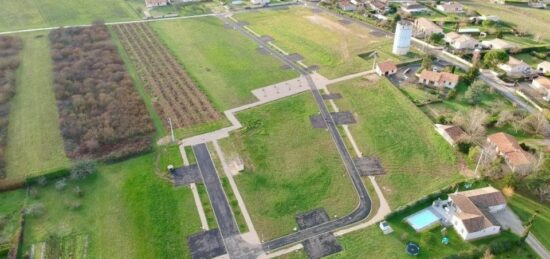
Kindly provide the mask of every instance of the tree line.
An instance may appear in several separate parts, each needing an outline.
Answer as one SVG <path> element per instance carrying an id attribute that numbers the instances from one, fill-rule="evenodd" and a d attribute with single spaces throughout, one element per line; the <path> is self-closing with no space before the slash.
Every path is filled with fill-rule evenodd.
<path id="1" fill-rule="evenodd" d="M 7 135 L 9 118 L 10 104 L 11 98 L 15 95 L 16 87 L 16 71 L 19 66 L 20 62 L 18 55 L 23 46 L 22 40 L 20 38 L 11 36 L 0 36 L 0 178 L 4 178 L 6 176 L 5 167 L 5 149 L 7 142 Z"/>
<path id="2" fill-rule="evenodd" d="M 90 27 L 82 28 L 62 28 L 54 30 L 49 34 L 54 70 L 54 85 L 57 102 L 61 132 L 64 139 L 66 155 L 74 159 L 117 159 L 150 149 L 154 129 L 144 103 L 136 91 L 131 78 L 125 68 L 122 60 L 118 55 L 116 47 L 112 42 L 107 27 L 101 24 L 96 24 Z"/>

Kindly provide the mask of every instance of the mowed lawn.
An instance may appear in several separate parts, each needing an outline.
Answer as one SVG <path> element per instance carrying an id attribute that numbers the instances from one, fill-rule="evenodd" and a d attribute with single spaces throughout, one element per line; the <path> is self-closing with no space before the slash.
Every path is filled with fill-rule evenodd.
<path id="1" fill-rule="evenodd" d="M 296 226 L 295 215 L 323 206 L 331 217 L 336 215 L 340 217 L 350 213 L 358 203 L 357 194 L 343 166 L 341 159 L 329 134 L 325 130 L 312 128 L 308 116 L 317 113 L 317 108 L 310 93 L 303 94 L 240 113 L 238 116 L 244 128 L 227 139 L 222 140 L 222 146 L 227 157 L 242 157 L 246 169 L 235 178 L 255 226 L 264 241 L 292 232 Z"/>
<path id="2" fill-rule="evenodd" d="M 250 92 L 251 90 L 294 78 L 298 76 L 296 72 L 281 68 L 283 63 L 269 55 L 263 55 L 257 50 L 258 45 L 238 32 L 234 30 L 224 28 L 223 22 L 216 18 L 208 17 L 189 20 L 180 20 L 157 22 L 151 24 L 161 39 L 173 53 L 214 104 L 218 110 L 222 111 L 255 101 L 254 97 Z"/>
<path id="3" fill-rule="evenodd" d="M 391 207 L 395 208 L 417 199 L 426 194 L 433 192 L 454 182 L 461 179 L 455 160 L 455 155 L 450 145 L 435 132 L 431 121 L 406 97 L 386 79 L 382 78 L 376 83 L 358 79 L 344 82 L 330 87 L 331 92 L 337 92 L 343 95 L 343 99 L 335 100 L 341 111 L 351 111 L 355 113 L 358 123 L 349 127 L 363 154 L 379 157 L 387 174 L 376 178 L 381 185 L 382 189 Z"/>
<path id="4" fill-rule="evenodd" d="M 27 204 L 31 206 L 38 203 L 44 205 L 44 214 L 40 216 L 27 216 L 23 249 L 27 252 L 32 244 L 48 239 L 51 235 L 61 237 L 74 234 L 88 235 L 89 239 L 88 254 L 87 258 L 191 258 L 187 243 L 187 236 L 201 231 L 200 223 L 190 188 L 174 188 L 171 184 L 154 175 L 156 155 L 152 153 L 116 164 L 101 165 L 98 173 L 84 180 L 76 181 L 67 181 L 68 185 L 61 191 L 54 188 L 54 181 L 43 187 L 37 187 L 38 198 L 28 197 Z M 78 185 L 84 193 L 84 197 L 78 198 L 73 191 Z M 81 208 L 71 209 L 70 204 L 81 203 Z"/>
<path id="5" fill-rule="evenodd" d="M 520 7 L 511 5 L 503 5 L 493 4 L 488 1 L 480 0 L 468 0 L 463 2 L 464 4 L 480 13 L 484 15 L 495 15 L 504 21 L 516 25 L 520 30 L 528 32 L 534 35 L 538 35 L 550 41 L 550 31 L 547 29 L 550 24 L 550 15 L 548 10 L 524 7 Z"/>
<path id="6" fill-rule="evenodd" d="M 15 1 L 7 0 L 2 2 L 2 8 L 0 8 L 0 31 L 5 31 L 45 27 L 52 27 L 66 25 L 74 25 L 89 24 L 96 20 L 113 21 L 123 21 L 136 19 L 140 18 L 135 11 L 126 0 L 72 0 L 68 1 L 48 0 L 17 0 Z"/>
<path id="7" fill-rule="evenodd" d="M 378 51 L 381 60 L 390 59 L 398 61 L 408 57 L 398 57 L 391 54 L 392 39 L 371 34 L 370 30 L 356 23 L 347 25 L 343 24 L 336 18 L 325 13 L 314 13 L 309 8 L 297 7 L 296 8 L 242 13 L 235 16 L 238 20 L 247 21 L 251 29 L 262 35 L 268 35 L 274 38 L 274 42 L 277 46 L 290 53 L 296 52 L 304 57 L 304 62 L 308 65 L 316 65 L 320 66 L 319 72 L 326 77 L 333 78 L 353 73 L 372 69 L 372 60 L 365 60 L 357 55 L 374 51 Z"/>
<path id="8" fill-rule="evenodd" d="M 29 34 L 20 34 L 24 41 L 24 47 L 20 55 L 21 65 L 18 71 L 17 78 L 16 95 L 12 98 L 8 129 L 8 137 L 6 158 L 7 164 L 7 178 L 19 177 L 39 174 L 68 166 L 68 160 L 65 155 L 63 143 L 58 124 L 58 116 L 53 87 L 52 67 L 47 36 L 47 33 L 31 33 Z"/>

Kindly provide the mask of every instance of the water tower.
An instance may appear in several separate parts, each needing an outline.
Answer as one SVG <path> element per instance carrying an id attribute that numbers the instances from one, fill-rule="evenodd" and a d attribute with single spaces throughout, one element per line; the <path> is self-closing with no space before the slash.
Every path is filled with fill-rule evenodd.
<path id="1" fill-rule="evenodd" d="M 399 21 L 396 26 L 396 31 L 395 33 L 393 46 L 392 53 L 398 55 L 406 55 L 408 52 L 410 48 L 413 29 L 412 23 L 408 21 Z"/>

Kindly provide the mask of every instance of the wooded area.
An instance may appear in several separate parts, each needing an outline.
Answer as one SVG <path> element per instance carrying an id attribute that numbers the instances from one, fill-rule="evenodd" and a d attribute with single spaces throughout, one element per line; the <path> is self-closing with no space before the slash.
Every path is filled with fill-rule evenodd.
<path id="1" fill-rule="evenodd" d="M 5 169 L 5 149 L 7 142 L 7 134 L 9 118 L 10 102 L 11 98 L 15 95 L 16 87 L 15 80 L 16 82 L 16 71 L 19 66 L 20 62 L 18 55 L 23 46 L 22 40 L 16 37 L 10 36 L 0 36 L 0 178 L 4 178 L 6 174 Z"/>
<path id="2" fill-rule="evenodd" d="M 131 79 L 111 40 L 107 27 L 99 24 L 90 27 L 82 28 L 63 28 L 52 31 L 49 36 L 51 44 L 54 67 L 54 85 L 59 113 L 59 122 L 65 144 L 65 150 L 69 158 L 116 159 L 144 151 L 150 148 L 154 127 L 144 104 L 134 87 Z"/>

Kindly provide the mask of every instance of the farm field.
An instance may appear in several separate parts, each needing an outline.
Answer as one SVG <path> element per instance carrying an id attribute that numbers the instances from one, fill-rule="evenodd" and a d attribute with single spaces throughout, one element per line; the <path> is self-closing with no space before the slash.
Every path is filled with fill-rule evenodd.
<path id="1" fill-rule="evenodd" d="M 45 186 L 35 186 L 35 193 L 27 199 L 27 206 L 43 205 L 43 214 L 27 216 L 23 251 L 27 251 L 31 246 L 49 240 L 50 235 L 61 238 L 75 236 L 79 238 L 87 236 L 88 241 L 87 258 L 165 258 L 190 257 L 186 237 L 201 230 L 200 223 L 190 188 L 176 188 L 155 175 L 155 152 L 119 163 L 99 166 L 99 172 L 83 180 L 67 180 L 67 186 L 58 191 L 53 181 Z M 74 191 L 78 185 L 84 196 L 78 197 Z"/>
<path id="2" fill-rule="evenodd" d="M 224 28 L 223 21 L 210 17 L 188 20 L 180 20 L 156 22 L 151 24 L 163 43 L 168 47 L 196 83 L 205 93 L 218 111 L 224 111 L 231 108 L 237 107 L 255 100 L 251 90 L 294 78 L 298 76 L 296 72 L 282 68 L 283 63 L 268 55 L 264 55 L 259 52 L 255 43 L 236 31 Z"/>
<path id="3" fill-rule="evenodd" d="M 310 9 L 298 7 L 285 9 L 242 13 L 234 17 L 240 21 L 248 22 L 250 28 L 261 35 L 268 35 L 274 38 L 274 42 L 277 46 L 290 53 L 296 52 L 304 57 L 304 63 L 308 65 L 316 65 L 320 67 L 319 73 L 329 78 L 333 78 L 353 73 L 372 69 L 373 59 L 363 59 L 359 55 L 366 56 L 373 51 L 377 51 L 381 60 L 390 59 L 397 61 L 409 60 L 411 56 L 399 57 L 391 54 L 392 38 L 372 34 L 370 30 L 356 23 L 345 25 L 332 16 L 325 13 L 315 13 Z"/>
<path id="4" fill-rule="evenodd" d="M 342 94 L 343 98 L 335 101 L 341 110 L 354 112 L 358 123 L 349 127 L 363 154 L 379 157 L 387 173 L 377 178 L 392 209 L 398 207 L 461 179 L 453 150 L 434 130 L 432 122 L 397 89 L 385 78 L 375 83 L 366 81 L 362 79 L 351 80 L 330 86 L 330 91 Z"/>
<path id="5" fill-rule="evenodd" d="M 330 216 L 342 216 L 352 211 L 358 203 L 358 198 L 330 136 L 326 131 L 312 128 L 308 116 L 317 113 L 317 107 L 309 93 L 296 96 L 237 114 L 244 127 L 241 131 L 234 133 L 231 137 L 220 142 L 228 159 L 239 157 L 244 161 L 245 170 L 235 177 L 235 180 L 256 228 L 263 240 L 268 240 L 291 232 L 296 225 L 295 214 L 323 207 Z"/>
<path id="6" fill-rule="evenodd" d="M 165 46 L 158 40 L 155 34 L 151 29 L 148 24 L 141 23 L 137 24 L 132 24 L 118 25 L 113 27 L 127 52 L 136 67 L 141 79 L 150 95 L 157 112 L 161 118 L 171 118 L 173 124 L 175 128 L 185 127 L 197 124 L 210 122 L 220 119 L 220 115 L 210 103 L 205 94 L 200 91 L 186 72 L 181 67 Z M 168 120 L 164 119 L 165 128 L 169 130 Z"/>
<path id="7" fill-rule="evenodd" d="M 50 56 L 46 54 L 49 50 L 49 45 L 46 33 L 29 33 L 18 35 L 23 38 L 24 48 L 20 54 L 21 62 L 16 81 L 17 85 L 16 92 L 11 104 L 6 155 L 7 163 L 7 176 L 10 178 L 36 175 L 68 166 L 68 160 L 65 155 L 63 143 L 58 124 L 58 116 L 53 88 L 52 64 Z"/>
<path id="8" fill-rule="evenodd" d="M 517 7 L 517 6 L 493 4 L 487 1 L 479 0 L 467 0 L 462 3 L 475 10 L 483 15 L 495 15 L 504 21 L 516 25 L 521 30 L 531 33 L 535 35 L 539 35 L 543 38 L 550 40 L 550 31 L 547 29 L 550 24 L 550 15 L 548 15 L 548 11 L 539 9 Z"/>
<path id="9" fill-rule="evenodd" d="M 108 22 L 134 20 L 140 18 L 134 9 L 124 0 L 97 0 L 93 1 L 83 0 L 59 1 L 55 0 L 22 0 L 20 1 L 2 1 L 2 7 L 0 10 L 0 31 L 4 31 L 45 27 L 53 27 L 65 25 L 71 25 L 90 24 L 96 20 L 103 20 Z"/>

